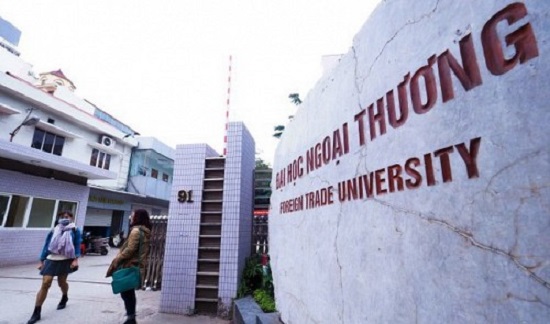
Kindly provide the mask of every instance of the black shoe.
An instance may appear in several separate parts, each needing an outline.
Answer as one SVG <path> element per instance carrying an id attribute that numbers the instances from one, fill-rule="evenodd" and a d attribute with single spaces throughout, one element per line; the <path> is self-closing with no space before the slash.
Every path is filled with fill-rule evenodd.
<path id="1" fill-rule="evenodd" d="M 33 313 L 31 317 L 27 323 L 28 324 L 33 324 L 40 320 L 41 318 L 41 306 L 36 306 L 34 309 Z"/>
<path id="2" fill-rule="evenodd" d="M 65 308 L 66 306 L 66 302 L 67 304 L 68 299 L 67 295 L 63 295 L 62 298 L 57 307 L 57 310 L 60 310 Z"/>
<path id="3" fill-rule="evenodd" d="M 136 320 L 135 319 L 135 314 L 133 315 L 127 315 L 127 319 L 126 320 L 123 324 L 137 324 Z"/>

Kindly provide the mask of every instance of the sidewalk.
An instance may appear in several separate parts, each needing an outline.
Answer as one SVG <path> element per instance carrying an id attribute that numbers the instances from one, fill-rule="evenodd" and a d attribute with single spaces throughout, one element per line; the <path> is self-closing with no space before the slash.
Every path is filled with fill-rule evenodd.
<path id="1" fill-rule="evenodd" d="M 110 286 L 110 278 L 105 278 L 105 273 L 109 264 L 118 251 L 111 247 L 109 254 L 105 256 L 95 255 L 88 255 L 79 259 L 79 270 L 69 276 L 69 300 L 65 310 L 55 310 L 62 295 L 55 279 L 42 309 L 42 318 L 38 323 L 42 324 L 53 323 L 122 323 L 125 319 L 125 313 L 122 300 L 119 295 L 113 295 Z M 0 268 L 0 324 L 13 324 L 26 323 L 32 314 L 36 294 L 41 284 L 41 277 L 37 271 L 38 261 L 37 263 L 26 265 Z M 190 316 L 159 313 L 160 291 L 146 291 L 138 290 L 137 295 L 137 321 L 141 324 L 172 323 L 185 324 L 227 324 L 231 322 L 210 316 Z"/>

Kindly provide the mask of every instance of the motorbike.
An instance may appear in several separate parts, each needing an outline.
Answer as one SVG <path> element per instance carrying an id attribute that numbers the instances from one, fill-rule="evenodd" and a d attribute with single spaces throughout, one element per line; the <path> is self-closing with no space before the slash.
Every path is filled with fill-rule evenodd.
<path id="1" fill-rule="evenodd" d="M 83 237 L 82 242 L 83 247 L 82 254 L 86 254 L 93 253 L 103 255 L 107 255 L 109 251 L 109 239 L 95 236 L 91 236 L 91 232 L 86 232 Z"/>

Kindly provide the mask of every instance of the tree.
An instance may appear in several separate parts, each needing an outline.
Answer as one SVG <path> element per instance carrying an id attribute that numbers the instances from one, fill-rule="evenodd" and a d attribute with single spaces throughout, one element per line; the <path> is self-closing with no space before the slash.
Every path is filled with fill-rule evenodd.
<path id="1" fill-rule="evenodd" d="M 280 138 L 285 128 L 286 127 L 282 125 L 278 125 L 274 127 L 274 131 L 273 137 Z"/>
<path id="2" fill-rule="evenodd" d="M 292 93 L 288 95 L 291 100 L 293 104 L 294 103 L 295 105 L 299 105 L 303 102 L 302 101 L 299 97 L 299 93 Z"/>
<path id="3" fill-rule="evenodd" d="M 290 93 L 288 97 L 290 98 L 292 103 L 296 105 L 301 105 L 302 101 L 299 97 L 299 93 Z M 285 126 L 283 125 L 278 125 L 274 127 L 274 132 L 273 137 L 277 138 L 281 137 L 284 130 L 285 130 Z M 292 120 L 294 116 L 290 115 L 288 118 L 290 119 L 288 120 Z"/>
<path id="4" fill-rule="evenodd" d="M 255 168 L 258 170 L 262 170 L 269 169 L 270 167 L 264 160 L 260 158 L 256 158 L 255 164 Z"/>

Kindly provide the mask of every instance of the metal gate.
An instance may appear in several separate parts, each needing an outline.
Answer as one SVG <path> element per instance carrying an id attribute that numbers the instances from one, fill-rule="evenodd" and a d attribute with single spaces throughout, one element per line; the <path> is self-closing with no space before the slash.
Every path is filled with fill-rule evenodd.
<path id="1" fill-rule="evenodd" d="M 150 244 L 150 252 L 143 282 L 143 285 L 142 289 L 147 290 L 151 289 L 154 290 L 160 289 L 162 284 L 162 275 L 164 258 L 167 224 L 168 216 L 164 215 L 160 216 L 152 216 L 150 217 L 152 225 Z"/>

